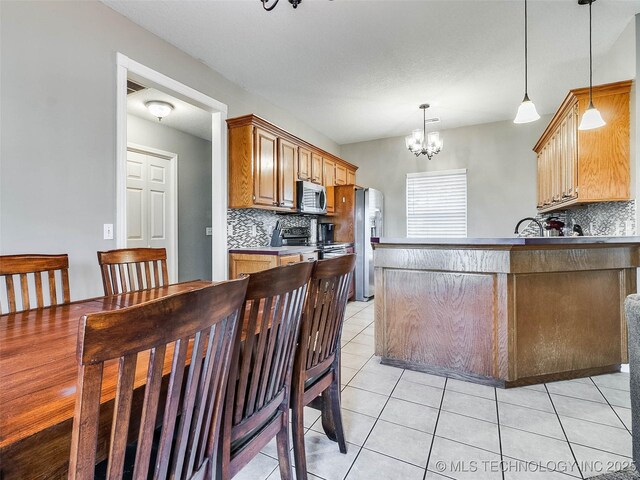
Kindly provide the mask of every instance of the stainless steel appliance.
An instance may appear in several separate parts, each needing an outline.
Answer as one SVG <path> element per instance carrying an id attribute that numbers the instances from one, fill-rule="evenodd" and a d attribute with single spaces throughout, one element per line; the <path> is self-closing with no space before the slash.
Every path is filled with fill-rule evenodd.
<path id="1" fill-rule="evenodd" d="M 374 283 L 373 250 L 371 243 L 371 237 L 381 237 L 383 233 L 383 195 L 380 191 L 370 188 L 356 190 L 355 231 L 355 247 L 357 255 L 355 278 L 356 288 L 355 299 L 359 301 L 367 301 L 374 296 Z"/>
<path id="2" fill-rule="evenodd" d="M 332 258 L 347 254 L 353 251 L 353 245 L 348 243 L 334 243 L 330 244 L 318 244 L 319 252 L 319 259 L 325 259 Z"/>
<path id="3" fill-rule="evenodd" d="M 327 214 L 326 190 L 324 186 L 305 181 L 296 181 L 296 193 L 297 209 L 300 213 L 313 214 Z"/>
<path id="4" fill-rule="evenodd" d="M 288 246 L 305 246 L 310 245 L 310 229 L 306 227 L 284 227 L 282 230 L 282 244 Z"/>

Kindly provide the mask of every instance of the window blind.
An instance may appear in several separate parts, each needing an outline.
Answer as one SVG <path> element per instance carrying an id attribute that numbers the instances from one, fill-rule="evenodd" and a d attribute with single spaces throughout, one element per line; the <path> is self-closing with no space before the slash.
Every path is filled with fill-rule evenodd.
<path id="1" fill-rule="evenodd" d="M 453 170 L 436 172 L 407 173 L 406 188 L 407 220 L 407 237 L 467 237 L 467 182 L 466 169 Z"/>

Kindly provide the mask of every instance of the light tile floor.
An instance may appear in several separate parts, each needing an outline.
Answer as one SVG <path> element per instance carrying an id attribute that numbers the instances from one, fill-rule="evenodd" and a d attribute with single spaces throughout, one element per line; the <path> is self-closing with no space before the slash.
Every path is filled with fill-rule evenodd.
<path id="1" fill-rule="evenodd" d="M 619 470 L 630 464 L 632 452 L 629 374 L 622 373 L 506 390 L 493 388 L 382 365 L 374 354 L 373 321 L 374 317 L 373 302 L 348 304 L 342 339 L 342 397 L 343 417 L 348 443 L 348 454 L 340 454 L 337 445 L 324 435 L 317 410 L 305 409 L 307 468 L 310 480 L 402 480 L 491 479 L 510 480 L 587 478 L 608 471 Z M 275 443 L 271 443 L 234 478 L 241 480 L 275 480 L 280 478 Z"/>

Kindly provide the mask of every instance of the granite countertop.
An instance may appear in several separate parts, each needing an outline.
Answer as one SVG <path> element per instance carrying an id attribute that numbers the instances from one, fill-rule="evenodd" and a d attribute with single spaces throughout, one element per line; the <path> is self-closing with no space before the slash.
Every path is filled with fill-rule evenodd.
<path id="1" fill-rule="evenodd" d="M 276 255 L 280 256 L 284 255 L 306 253 L 318 251 L 318 246 L 283 246 L 279 247 L 263 246 L 258 246 L 256 247 L 247 247 L 233 248 L 229 249 L 229 253 L 246 254 Z"/>
<path id="2" fill-rule="evenodd" d="M 498 246 L 539 245 L 568 245 L 601 244 L 625 244 L 640 243 L 640 236 L 624 236 L 616 237 L 594 236 L 583 236 L 579 237 L 511 237 L 489 238 L 403 238 L 399 237 L 393 238 L 381 237 L 383 238 L 372 238 L 372 244 L 389 245 L 468 245 L 489 246 L 494 245 Z"/>

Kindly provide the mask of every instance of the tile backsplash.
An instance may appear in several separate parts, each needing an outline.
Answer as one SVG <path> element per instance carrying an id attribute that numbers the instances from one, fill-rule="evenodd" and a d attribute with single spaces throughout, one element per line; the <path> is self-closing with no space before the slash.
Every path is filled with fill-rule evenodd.
<path id="1" fill-rule="evenodd" d="M 588 204 L 567 210 L 536 215 L 536 219 L 542 222 L 552 216 L 557 217 L 568 226 L 576 224 L 581 226 L 585 235 L 596 236 L 627 236 L 636 234 L 636 205 L 634 200 L 618 202 L 604 202 Z M 533 222 L 522 232 L 522 236 L 538 236 L 538 227 Z"/>
<path id="2" fill-rule="evenodd" d="M 269 244 L 271 238 L 271 234 L 278 220 L 281 222 L 281 227 L 290 227 L 295 226 L 310 227 L 310 217 L 297 215 L 284 215 L 269 211 L 257 209 L 228 209 L 227 225 L 230 226 L 233 233 L 227 235 L 228 247 L 233 248 L 265 246 Z M 253 226 L 255 226 L 255 235 L 253 235 Z"/>

